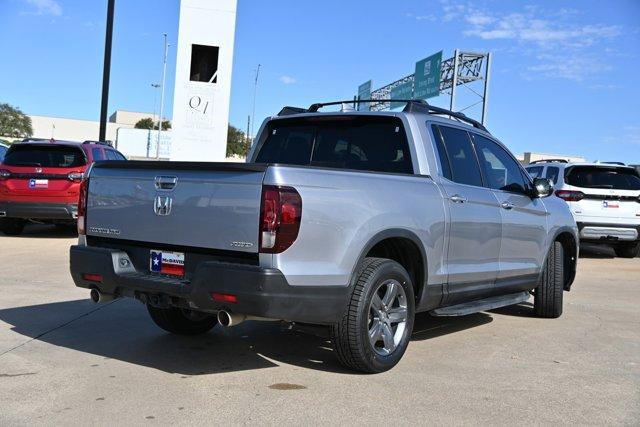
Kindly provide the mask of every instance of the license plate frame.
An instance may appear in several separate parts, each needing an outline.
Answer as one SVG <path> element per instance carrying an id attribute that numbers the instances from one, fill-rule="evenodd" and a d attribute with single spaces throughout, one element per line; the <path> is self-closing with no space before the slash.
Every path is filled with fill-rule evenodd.
<path id="1" fill-rule="evenodd" d="M 185 253 L 183 252 L 170 251 L 155 249 L 151 249 L 149 252 L 149 270 L 151 274 L 167 275 L 173 277 L 183 278 L 185 274 Z"/>

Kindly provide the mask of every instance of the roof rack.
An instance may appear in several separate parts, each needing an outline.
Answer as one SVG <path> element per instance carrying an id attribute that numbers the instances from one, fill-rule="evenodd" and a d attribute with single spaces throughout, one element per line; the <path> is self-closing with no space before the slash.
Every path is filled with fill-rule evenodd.
<path id="1" fill-rule="evenodd" d="M 529 162 L 529 165 L 533 164 L 544 163 L 549 163 L 553 162 L 558 163 L 568 163 L 570 162 L 566 159 L 540 159 L 542 160 L 537 160 Z"/>
<path id="2" fill-rule="evenodd" d="M 423 100 L 409 99 L 364 99 L 360 100 L 355 100 L 335 101 L 323 103 L 314 103 L 308 109 L 286 106 L 279 112 L 278 116 L 282 116 L 305 113 L 313 113 L 324 107 L 329 106 L 346 104 L 347 105 L 357 103 L 375 103 L 402 102 L 407 103 L 402 112 L 417 112 L 436 115 L 445 115 L 458 120 L 469 124 L 478 129 L 488 132 L 484 125 L 460 112 L 451 111 L 443 108 L 432 106 Z"/>

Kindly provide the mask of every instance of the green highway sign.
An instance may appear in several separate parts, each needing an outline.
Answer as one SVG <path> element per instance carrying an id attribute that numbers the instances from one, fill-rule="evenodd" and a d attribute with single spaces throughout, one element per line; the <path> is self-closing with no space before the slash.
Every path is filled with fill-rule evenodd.
<path id="1" fill-rule="evenodd" d="M 372 81 L 370 80 L 358 86 L 358 100 L 363 99 L 370 99 L 371 97 L 372 85 Z M 370 103 L 358 103 L 357 111 L 368 111 L 370 108 Z"/>
<path id="2" fill-rule="evenodd" d="M 414 90 L 413 97 L 417 99 L 425 99 L 440 95 L 439 94 L 441 69 L 442 55 L 442 51 L 437 53 L 417 62 L 415 67 L 414 82 Z"/>
<path id="3" fill-rule="evenodd" d="M 408 81 L 392 88 L 390 94 L 391 99 L 413 99 L 413 81 Z M 406 104 L 403 102 L 390 102 L 390 108 L 392 109 L 404 106 Z"/>

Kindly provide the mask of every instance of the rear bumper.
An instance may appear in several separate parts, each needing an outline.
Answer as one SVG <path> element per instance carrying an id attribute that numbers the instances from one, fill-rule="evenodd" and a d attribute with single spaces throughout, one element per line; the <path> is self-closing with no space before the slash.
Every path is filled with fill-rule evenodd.
<path id="1" fill-rule="evenodd" d="M 24 202 L 14 202 L 2 201 L 0 204 L 0 217 L 31 219 L 73 220 L 77 218 L 77 204 L 65 204 L 37 202 L 30 203 Z"/>
<path id="2" fill-rule="evenodd" d="M 581 241 L 604 242 L 614 243 L 617 242 L 632 242 L 640 239 L 640 225 L 618 224 L 589 223 L 583 222 L 578 222 L 579 235 Z"/>
<path id="3" fill-rule="evenodd" d="M 222 309 L 241 314 L 315 324 L 331 324 L 340 320 L 347 304 L 349 288 L 344 286 L 303 287 L 289 285 L 281 271 L 257 266 L 210 261 L 200 262 L 189 281 L 137 271 L 131 262 L 121 262 L 129 259 L 126 252 L 115 249 L 85 246 L 72 246 L 70 250 L 70 262 L 71 274 L 77 287 L 96 288 L 105 293 L 131 297 L 157 305 L 177 306 L 208 312 L 215 312 Z M 236 303 L 218 302 L 213 300 L 212 293 L 232 294 L 238 298 Z M 102 283 L 88 281 L 82 278 L 85 273 L 102 275 Z"/>

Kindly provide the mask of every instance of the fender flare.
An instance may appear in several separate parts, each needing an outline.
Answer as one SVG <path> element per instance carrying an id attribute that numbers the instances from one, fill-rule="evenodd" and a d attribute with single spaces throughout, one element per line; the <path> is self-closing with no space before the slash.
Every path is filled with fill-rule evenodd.
<path id="1" fill-rule="evenodd" d="M 411 230 L 399 228 L 392 228 L 377 233 L 370 238 L 367 243 L 361 251 L 353 268 L 350 275 L 349 286 L 353 286 L 366 256 L 369 251 L 377 244 L 386 239 L 393 238 L 404 238 L 413 242 L 420 252 L 422 258 L 423 268 L 423 283 L 415 283 L 414 285 L 420 291 L 416 296 L 416 301 L 420 301 L 426 286 L 428 275 L 428 268 L 426 251 L 422 242 L 418 236 Z"/>
<path id="2" fill-rule="evenodd" d="M 552 236 L 547 245 L 547 251 L 545 255 L 543 265 L 543 269 L 540 271 L 539 278 L 541 278 L 544 271 L 544 266 L 546 263 L 549 252 L 551 247 L 558 238 L 559 234 L 567 233 L 571 235 L 574 241 L 575 247 L 576 248 L 575 255 L 575 260 L 572 264 L 572 268 L 570 272 L 568 277 L 565 277 L 564 290 L 569 291 L 574 280 L 577 272 L 577 265 L 579 254 L 579 250 L 580 246 L 579 239 L 576 234 L 574 227 L 564 225 L 558 228 Z"/>

